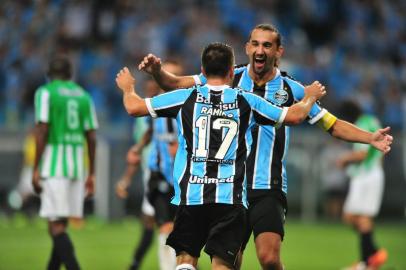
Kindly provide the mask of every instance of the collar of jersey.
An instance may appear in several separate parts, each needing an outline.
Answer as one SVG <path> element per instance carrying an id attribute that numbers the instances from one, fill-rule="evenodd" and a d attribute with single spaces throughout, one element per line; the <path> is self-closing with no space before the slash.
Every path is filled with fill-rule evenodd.
<path id="1" fill-rule="evenodd" d="M 227 88 L 231 88 L 230 87 L 229 85 L 214 85 L 206 84 L 206 88 L 207 86 L 210 90 L 217 91 L 221 91 Z"/>

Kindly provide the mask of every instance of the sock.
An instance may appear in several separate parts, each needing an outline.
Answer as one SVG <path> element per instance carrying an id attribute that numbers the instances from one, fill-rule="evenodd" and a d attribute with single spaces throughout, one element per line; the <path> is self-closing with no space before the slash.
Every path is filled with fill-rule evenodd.
<path id="1" fill-rule="evenodd" d="M 152 242 L 153 234 L 154 230 L 144 227 L 143 234 L 142 232 L 142 237 L 134 253 L 133 260 L 131 267 L 134 267 L 130 269 L 138 269 L 139 266 L 144 257 L 146 252 L 149 248 Z"/>
<path id="2" fill-rule="evenodd" d="M 53 237 L 55 249 L 58 256 L 62 262 L 65 266 L 67 270 L 79 270 L 80 268 L 77 260 L 74 253 L 74 248 L 72 243 L 67 233 L 63 233 Z"/>
<path id="3" fill-rule="evenodd" d="M 377 251 L 377 249 L 374 243 L 373 238 L 373 233 L 371 230 L 370 232 L 362 233 L 360 234 L 361 240 L 361 251 L 362 261 L 366 262 L 367 263 L 369 257 Z"/>
<path id="4" fill-rule="evenodd" d="M 193 265 L 184 263 L 184 264 L 177 265 L 175 269 L 176 270 L 196 270 L 196 269 Z"/>
<path id="5" fill-rule="evenodd" d="M 53 246 L 52 250 L 51 257 L 49 260 L 47 268 L 49 270 L 59 270 L 62 263 L 57 253 L 55 246 L 54 239 L 53 241 Z"/>
<path id="6" fill-rule="evenodd" d="M 164 233 L 160 233 L 159 235 L 158 252 L 159 258 L 160 270 L 173 270 L 176 266 L 176 254 L 174 249 L 166 244 L 166 240 L 168 236 L 168 234 Z"/>

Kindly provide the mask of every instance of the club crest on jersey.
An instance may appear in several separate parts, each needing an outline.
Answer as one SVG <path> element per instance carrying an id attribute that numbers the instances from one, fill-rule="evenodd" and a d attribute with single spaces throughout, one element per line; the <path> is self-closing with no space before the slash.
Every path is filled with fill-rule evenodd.
<path id="1" fill-rule="evenodd" d="M 275 92 L 273 96 L 273 100 L 277 105 L 281 105 L 287 102 L 289 96 L 288 92 L 283 89 L 279 89 L 279 90 Z"/>

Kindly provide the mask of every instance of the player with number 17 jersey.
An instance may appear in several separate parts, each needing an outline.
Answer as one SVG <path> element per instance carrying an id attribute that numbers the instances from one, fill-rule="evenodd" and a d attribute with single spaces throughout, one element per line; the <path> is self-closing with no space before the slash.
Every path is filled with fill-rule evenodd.
<path id="1" fill-rule="evenodd" d="M 174 181 L 175 195 L 171 203 L 178 205 L 199 205 L 213 203 L 236 204 L 246 204 L 245 177 L 245 164 L 246 158 L 249 153 L 252 139 L 250 130 L 255 123 L 278 126 L 283 122 L 287 112 L 287 108 L 278 108 L 257 95 L 224 85 L 220 86 L 212 86 L 207 84 L 187 89 L 182 89 L 160 95 L 150 99 L 146 99 L 146 105 L 152 117 L 169 117 L 176 118 L 178 127 L 179 137 L 178 152 L 175 159 Z"/>

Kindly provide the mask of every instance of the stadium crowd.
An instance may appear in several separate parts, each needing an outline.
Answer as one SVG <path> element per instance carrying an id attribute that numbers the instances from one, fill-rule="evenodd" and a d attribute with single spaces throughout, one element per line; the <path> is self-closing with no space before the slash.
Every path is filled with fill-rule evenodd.
<path id="1" fill-rule="evenodd" d="M 389 125 L 394 129 L 403 129 L 403 112 L 406 106 L 403 90 L 406 84 L 406 7 L 405 1 L 317 0 L 267 1 L 263 0 L 215 0 L 211 1 L 191 0 L 138 0 L 95 1 L 79 0 L 66 1 L 58 0 L 5 0 L 0 5 L 0 123 L 0 127 L 18 127 L 33 123 L 33 95 L 36 88 L 45 81 L 43 74 L 51 53 L 65 52 L 71 55 L 77 67 L 76 80 L 90 92 L 95 102 L 102 128 L 112 124 L 131 125 L 130 120 L 121 108 L 122 101 L 119 93 L 111 90 L 117 88 L 114 84 L 115 73 L 120 67 L 127 65 L 134 68 L 147 53 L 151 52 L 165 59 L 178 59 L 184 63 L 188 74 L 199 73 L 199 57 L 203 46 L 210 42 L 219 41 L 227 42 L 235 48 L 237 63 L 246 63 L 246 58 L 243 46 L 252 27 L 258 23 L 265 22 L 273 23 L 282 33 L 285 50 L 281 68 L 303 83 L 309 83 L 316 79 L 328 86 L 329 94 L 323 101 L 325 107 L 334 112 L 337 101 L 350 98 L 359 101 L 365 111 L 376 114 L 385 125 Z"/>

